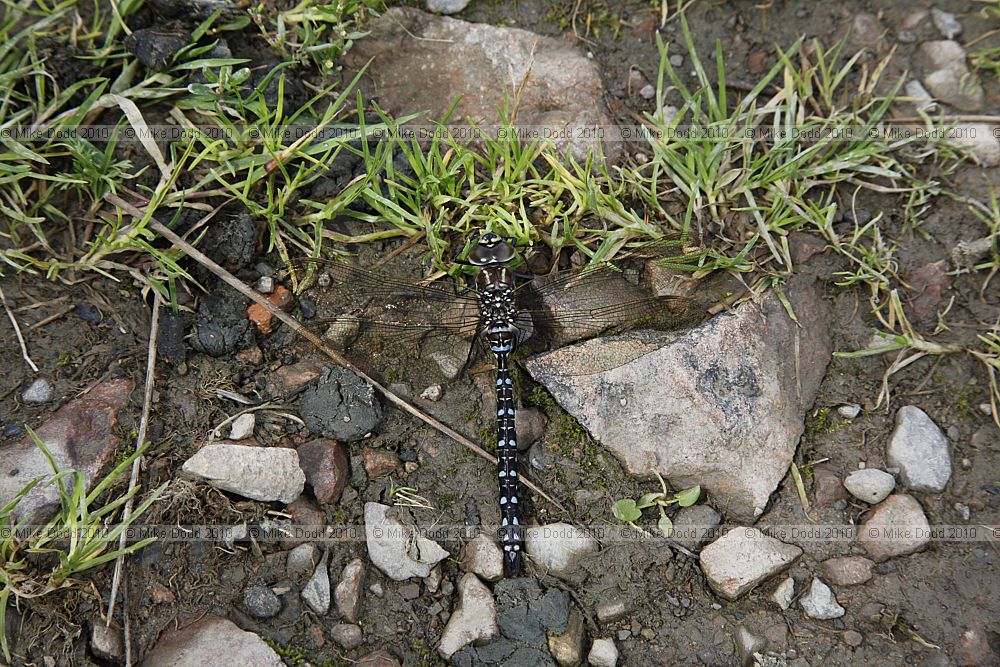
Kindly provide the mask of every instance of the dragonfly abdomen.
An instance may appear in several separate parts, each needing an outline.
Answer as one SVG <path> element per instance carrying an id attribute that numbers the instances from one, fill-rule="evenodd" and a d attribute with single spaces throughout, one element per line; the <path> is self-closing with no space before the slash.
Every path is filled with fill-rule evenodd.
<path id="1" fill-rule="evenodd" d="M 497 366 L 496 394 L 497 418 L 497 447 L 499 490 L 499 502 L 501 514 L 501 526 L 500 535 L 502 544 L 505 576 L 519 576 L 522 568 L 522 532 L 519 507 L 519 482 L 517 470 L 516 415 L 512 380 L 509 367 L 509 352 L 513 337 L 503 336 L 504 342 L 491 342 L 491 348 L 496 358 Z"/>

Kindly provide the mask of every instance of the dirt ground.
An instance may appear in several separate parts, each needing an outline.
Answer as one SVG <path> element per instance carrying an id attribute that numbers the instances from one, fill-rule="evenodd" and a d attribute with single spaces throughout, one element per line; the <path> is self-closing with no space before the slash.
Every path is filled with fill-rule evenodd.
<path id="1" fill-rule="evenodd" d="M 984 626 L 994 652 L 1000 652 L 1000 556 L 995 543 L 936 542 L 922 552 L 878 565 L 870 583 L 835 591 L 848 614 L 834 621 L 812 621 L 795 607 L 783 613 L 766 600 L 773 583 L 731 604 L 710 593 L 696 561 L 677 552 L 618 543 L 589 564 L 586 582 L 570 589 L 574 600 L 587 612 L 612 594 L 629 600 L 627 619 L 598 630 L 594 618 L 587 618 L 591 636 L 615 636 L 623 665 L 738 664 L 734 626 L 744 624 L 765 636 L 788 665 L 948 665 L 948 651 L 970 626 Z M 334 623 L 296 602 L 265 622 L 245 614 L 241 596 L 246 584 L 284 579 L 280 556 L 289 544 L 240 542 L 230 549 L 202 542 L 155 544 L 128 561 L 126 581 L 136 655 L 147 653 L 166 627 L 208 613 L 226 616 L 278 646 L 289 664 L 347 664 L 375 648 L 387 648 L 409 666 L 441 663 L 434 649 L 444 624 L 426 608 L 439 600 L 447 611 L 455 601 L 439 593 L 405 600 L 398 587 L 370 567 L 367 583 L 382 582 L 385 596 L 365 595 L 362 617 L 365 645 L 347 653 L 315 631 Z M 955 472 L 945 493 L 920 497 L 930 524 L 1000 525 L 1000 432 L 976 406 L 990 401 L 985 366 L 966 354 L 924 358 L 892 377 L 892 410 L 874 408 L 889 358 L 833 359 L 794 461 L 802 468 L 822 459 L 842 474 L 862 461 L 881 468 L 896 406 L 921 406 L 948 433 Z M 66 401 L 100 378 L 125 374 L 143 385 L 149 306 L 131 285 L 94 278 L 74 287 L 8 274 L 0 284 L 13 304 L 45 304 L 23 317 L 30 324 L 70 305 L 77 309 L 29 333 L 32 355 Z M 264 394 L 276 368 L 320 356 L 285 331 L 255 337 L 264 359 L 257 364 L 235 354 L 213 357 L 187 349 L 188 314 L 166 326 L 149 432 L 152 443 L 141 479 L 144 489 L 170 479 L 216 425 L 241 407 L 218 396 L 217 390 Z M 436 507 L 435 520 L 445 524 L 472 523 L 495 512 L 495 472 L 490 466 L 405 414 L 389 409 L 375 437 L 351 445 L 352 491 L 324 517 L 328 523 L 361 523 L 365 501 L 386 501 L 394 484 L 414 487 Z M 707 59 L 720 39 L 731 79 L 754 81 L 760 69 L 747 66 L 764 50 L 766 66 L 774 62 L 772 44 L 787 45 L 803 34 L 833 40 L 862 12 L 880 16 L 883 27 L 897 26 L 911 10 L 910 3 L 837 1 L 824 3 L 776 1 L 763 11 L 750 2 L 695 2 L 686 15 L 700 53 Z M 609 509 L 616 500 L 653 490 L 648 483 L 629 479 L 616 459 L 587 438 L 552 402 L 538 402 L 549 413 L 546 434 L 525 457 L 550 464 L 529 469 L 533 479 L 569 510 L 565 513 L 535 497 L 528 511 L 539 523 L 613 521 Z M 106 567 L 86 578 L 93 583 L 32 601 L 8 613 L 7 627 L 25 664 L 103 664 L 88 648 L 90 628 L 106 605 L 111 573 Z M 652 107 L 627 85 L 631 68 L 655 76 L 659 6 L 631 1 L 607 11 L 624 17 L 619 34 L 598 22 L 580 43 L 599 62 L 612 110 L 623 119 Z M 898 201 L 887 195 L 860 200 L 857 206 L 884 214 L 884 233 L 897 242 L 901 275 L 948 256 L 952 247 L 980 225 L 966 207 L 944 196 L 933 200 L 920 231 L 904 229 Z M 406 395 L 437 383 L 445 385 L 444 399 L 421 407 L 474 440 L 490 427 L 490 372 L 446 380 L 432 363 L 406 360 L 378 369 Z M 283 519 L 281 510 L 177 479 L 146 517 L 151 524 L 264 523 Z M 553 36 L 572 35 L 572 3 L 475 2 L 460 18 L 514 26 Z M 949 320 L 958 323 L 938 340 L 969 340 L 973 322 L 995 320 L 999 315 L 996 280 L 982 296 L 983 274 L 957 275 L 945 297 L 955 299 Z M 8 379 L 0 392 L 0 421 L 38 425 L 51 409 L 21 404 L 19 396 L 32 378 L 6 329 L 0 352 L 0 372 Z M 856 350 L 868 344 L 874 323 L 861 290 L 836 287 L 830 278 L 828 293 L 834 307 L 834 350 Z M 412 472 L 368 481 L 361 465 L 361 447 L 388 450 L 417 464 Z M 851 552 L 844 543 L 803 542 L 804 556 L 790 571 L 802 591 L 823 559 Z M 762 521 L 776 524 L 805 522 L 795 485 L 786 477 Z M 963 166 L 947 185 L 972 197 L 986 198 L 989 182 L 1000 189 L 1000 170 Z M 275 443 L 307 439 L 305 429 L 276 410 L 262 412 L 263 430 Z M 851 505 L 844 511 L 815 505 L 812 518 L 821 523 L 857 523 L 867 507 Z M 141 396 L 136 391 L 130 408 L 122 411 L 118 430 L 124 444 L 133 442 Z M 330 572 L 367 553 L 363 542 L 332 549 Z M 894 62 L 902 74 L 914 44 L 897 44 L 890 31 L 877 50 L 897 49 Z M 419 253 L 410 250 L 392 261 L 387 271 L 413 276 Z M 987 109 L 1000 109 L 1000 82 L 986 76 Z M 837 417 L 835 407 L 844 403 L 860 403 L 863 414 L 850 422 Z M 674 51 L 684 53 L 676 22 L 662 32 Z M 462 576 L 455 561 L 445 560 L 442 575 L 453 582 Z M 936 4 L 961 14 L 979 6 L 959 1 Z M 815 259 L 831 274 L 843 267 L 828 254 Z M 376 259 L 396 246 L 377 244 L 362 250 Z M 844 641 L 849 629 L 864 636 L 860 647 Z M 532 394 L 530 379 L 520 375 L 522 396 Z M 79 316 L 89 306 L 100 312 L 99 320 Z M 176 602 L 162 603 L 162 589 L 170 590 Z M 971 508 L 972 521 L 962 519 L 960 505 Z M 210 291 L 229 294 L 222 284 L 207 284 Z M 545 586 L 566 586 L 548 578 Z"/>

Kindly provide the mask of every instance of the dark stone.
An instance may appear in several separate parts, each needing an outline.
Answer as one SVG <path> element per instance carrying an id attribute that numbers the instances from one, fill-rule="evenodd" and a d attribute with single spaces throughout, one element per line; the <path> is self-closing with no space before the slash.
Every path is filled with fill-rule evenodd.
<path id="1" fill-rule="evenodd" d="M 317 310 L 316 303 L 312 298 L 304 297 L 299 300 L 299 305 L 303 319 L 308 320 L 316 316 Z"/>
<path id="2" fill-rule="evenodd" d="M 243 599 L 244 605 L 250 614 L 257 618 L 263 619 L 270 618 L 278 614 L 281 609 L 281 602 L 277 595 L 267 586 L 260 584 L 255 584 L 247 587 L 244 591 Z"/>
<path id="3" fill-rule="evenodd" d="M 190 34 L 183 31 L 166 30 L 161 28 L 144 28 L 135 31 L 124 39 L 125 47 L 145 66 L 156 71 L 164 70 L 175 55 L 190 42 Z"/>
<path id="4" fill-rule="evenodd" d="M 317 439 L 298 446 L 299 463 L 316 498 L 321 504 L 337 503 L 347 485 L 350 474 L 347 449 L 345 445 L 333 440 Z"/>
<path id="5" fill-rule="evenodd" d="M 98 308 L 91 304 L 80 303 L 75 305 L 74 310 L 74 315 L 91 324 L 99 324 L 104 317 Z"/>
<path id="6" fill-rule="evenodd" d="M 306 390 L 299 399 L 298 410 L 308 429 L 316 436 L 333 438 L 342 442 L 352 442 L 363 438 L 377 427 L 382 418 L 382 409 L 373 388 L 357 376 L 342 368 L 325 368 L 316 385 Z"/>
<path id="7" fill-rule="evenodd" d="M 229 0 L 149 0 L 149 6 L 162 17 L 203 20 L 209 17 L 221 7 L 223 16 L 233 15 L 239 12 L 238 6 Z"/>
<path id="8" fill-rule="evenodd" d="M 189 323 L 189 317 L 182 313 L 176 313 L 167 307 L 161 307 L 159 321 L 159 331 L 157 339 L 157 352 L 160 357 L 175 363 L 184 361 L 186 355 L 185 332 Z"/>
<path id="9" fill-rule="evenodd" d="M 248 300 L 244 297 L 232 293 L 224 286 L 219 288 L 223 291 L 210 294 L 204 298 L 198 311 L 193 333 L 189 343 L 195 350 L 216 357 L 223 356 L 251 343 L 253 339 L 251 322 L 247 319 L 246 310 Z"/>

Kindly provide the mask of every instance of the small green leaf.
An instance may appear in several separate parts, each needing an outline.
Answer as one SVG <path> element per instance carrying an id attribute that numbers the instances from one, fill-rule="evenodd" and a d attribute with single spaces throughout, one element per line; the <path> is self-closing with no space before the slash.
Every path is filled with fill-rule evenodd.
<path id="1" fill-rule="evenodd" d="M 662 493 L 647 493 L 640 497 L 636 504 L 639 510 L 646 508 L 651 507 L 664 497 Z"/>
<path id="2" fill-rule="evenodd" d="M 661 507 L 661 513 L 657 524 L 660 531 L 664 538 L 668 538 L 671 536 L 673 527 L 672 522 L 663 512 Z"/>
<path id="3" fill-rule="evenodd" d="M 675 494 L 675 498 L 679 506 L 684 507 L 690 506 L 696 503 L 700 496 L 700 486 L 697 485 L 681 491 Z"/>
<path id="4" fill-rule="evenodd" d="M 612 511 L 615 517 L 620 520 L 626 522 L 632 522 L 641 518 L 641 513 L 634 500 L 626 498 L 615 502 L 612 507 Z"/>

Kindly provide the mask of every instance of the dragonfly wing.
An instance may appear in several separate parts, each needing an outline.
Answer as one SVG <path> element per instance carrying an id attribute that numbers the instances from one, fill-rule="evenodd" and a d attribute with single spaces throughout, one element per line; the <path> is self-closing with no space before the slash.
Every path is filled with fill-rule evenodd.
<path id="1" fill-rule="evenodd" d="M 537 338 L 549 345 L 558 346 L 599 335 L 639 328 L 667 330 L 693 323 L 703 316 L 704 310 L 692 300 L 679 296 L 654 296 L 626 279 L 622 273 L 609 266 L 571 276 L 558 275 L 555 279 L 538 278 L 519 290 L 521 305 L 532 318 Z"/>
<path id="2" fill-rule="evenodd" d="M 443 336 L 469 337 L 475 333 L 478 320 L 478 302 L 475 292 L 457 293 L 453 288 L 413 284 L 343 263 L 312 259 L 299 262 L 297 268 L 311 270 L 318 275 L 315 287 L 308 293 L 316 299 L 318 311 L 325 317 L 308 322 L 307 327 L 322 334 L 331 330 L 331 338 L 339 336 L 338 332 L 346 331 L 354 337 L 365 336 L 374 339 L 390 339 L 398 343 L 412 343 L 421 339 Z"/>

